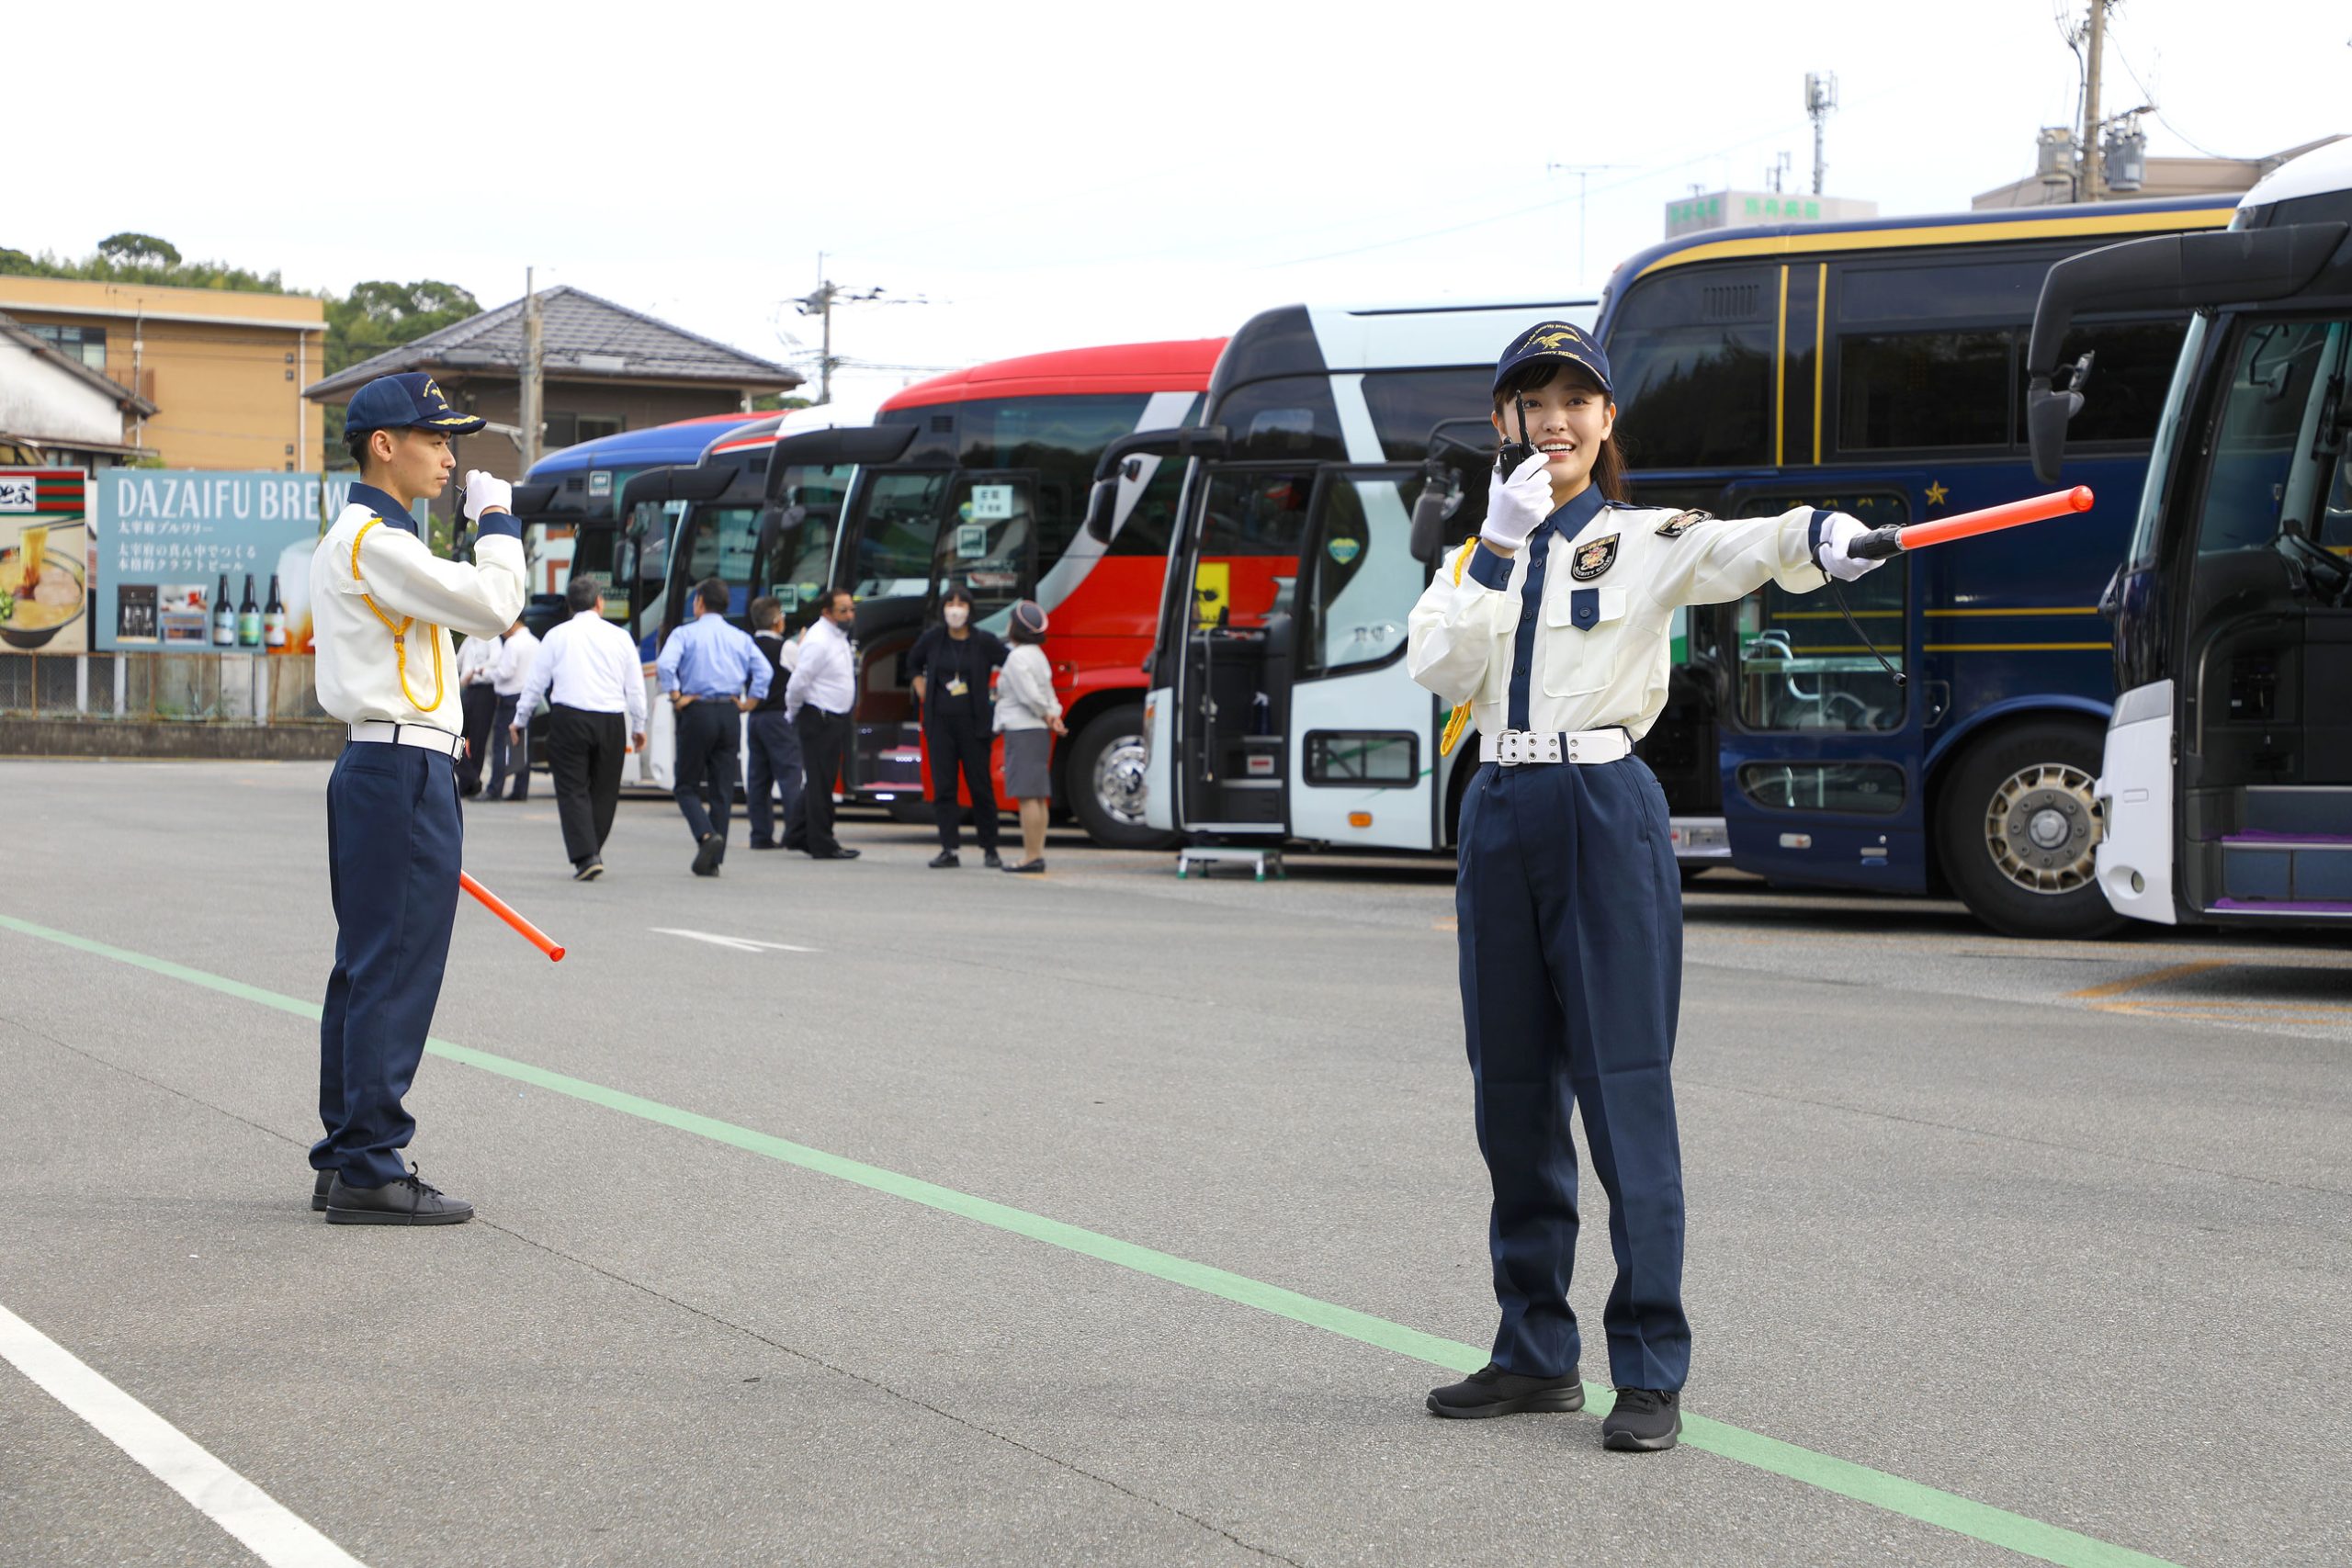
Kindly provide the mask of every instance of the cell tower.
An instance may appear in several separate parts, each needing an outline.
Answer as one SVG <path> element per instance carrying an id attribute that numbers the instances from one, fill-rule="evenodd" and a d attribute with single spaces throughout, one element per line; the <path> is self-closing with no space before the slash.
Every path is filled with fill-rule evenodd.
<path id="1" fill-rule="evenodd" d="M 1826 171 L 1825 131 L 1826 117 L 1838 107 L 1838 83 L 1835 73 L 1808 73 L 1805 77 L 1806 110 L 1814 127 L 1813 195 L 1823 195 Z"/>

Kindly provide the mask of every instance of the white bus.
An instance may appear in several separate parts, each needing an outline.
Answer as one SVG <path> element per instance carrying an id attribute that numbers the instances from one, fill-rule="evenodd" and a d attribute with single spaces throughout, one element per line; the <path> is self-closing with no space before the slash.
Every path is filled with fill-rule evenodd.
<path id="1" fill-rule="evenodd" d="M 2129 549 L 2100 605 L 2112 621 L 2118 692 L 2095 794 L 2105 822 L 2095 874 L 2116 911 L 2149 922 L 2352 925 L 2352 140 L 2305 155 L 2270 175 L 2244 197 L 2227 231 L 2141 240 L 2092 252 L 2052 268 L 2041 298 L 2029 352 L 2029 423 L 2037 474 L 2056 479 L 2070 416 L 2101 399 L 2098 325 L 2075 328 L 2093 352 L 2062 367 L 2058 346 L 2077 313 L 2195 309 L 2163 412 Z"/>

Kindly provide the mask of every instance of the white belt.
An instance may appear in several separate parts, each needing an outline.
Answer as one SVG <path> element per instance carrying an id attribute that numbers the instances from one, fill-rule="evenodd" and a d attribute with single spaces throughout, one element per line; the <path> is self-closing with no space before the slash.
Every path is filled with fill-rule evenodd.
<path id="1" fill-rule="evenodd" d="M 1479 755 L 1482 761 L 1496 761 L 1506 767 L 1532 763 L 1603 764 L 1622 760 L 1632 753 L 1633 744 L 1628 732 L 1619 727 L 1566 733 L 1506 730 L 1498 735 L 1480 735 Z"/>
<path id="2" fill-rule="evenodd" d="M 462 745 L 461 736 L 429 726 L 403 725 L 387 721 L 365 721 L 350 724 L 348 732 L 349 739 L 354 742 L 397 744 L 454 756 Z"/>

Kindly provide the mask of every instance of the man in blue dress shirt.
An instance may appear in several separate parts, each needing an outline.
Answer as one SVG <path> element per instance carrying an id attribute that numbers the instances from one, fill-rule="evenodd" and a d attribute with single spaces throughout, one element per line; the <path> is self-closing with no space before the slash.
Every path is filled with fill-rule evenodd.
<path id="1" fill-rule="evenodd" d="M 727 620 L 730 593 L 725 581 L 713 576 L 695 586 L 698 617 L 670 634 L 658 661 L 658 684 L 677 715 L 673 795 L 698 846 L 692 868 L 695 875 L 717 876 L 724 858 L 741 737 L 741 716 L 766 696 L 772 681 L 772 669 L 751 637 Z"/>

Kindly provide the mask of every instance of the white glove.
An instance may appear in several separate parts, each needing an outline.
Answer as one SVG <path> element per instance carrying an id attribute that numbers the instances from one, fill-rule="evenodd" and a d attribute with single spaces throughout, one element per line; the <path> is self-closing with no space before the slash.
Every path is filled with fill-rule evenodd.
<path id="1" fill-rule="evenodd" d="M 1884 564 L 1883 558 L 1857 558 L 1848 554 L 1848 548 L 1853 542 L 1874 531 L 1852 517 L 1835 513 L 1826 521 L 1817 556 L 1817 563 L 1825 572 L 1839 581 L 1851 581 Z"/>
<path id="2" fill-rule="evenodd" d="M 493 508 L 511 510 L 512 484 L 482 470 L 468 470 L 465 480 L 464 513 L 468 520 L 478 523 L 484 511 Z"/>
<path id="3" fill-rule="evenodd" d="M 1539 450 L 1520 466 L 1508 479 L 1498 473 L 1491 479 L 1487 516 L 1481 530 L 1481 538 L 1501 549 L 1515 551 L 1523 547 L 1535 530 L 1555 509 L 1546 469 L 1549 458 Z"/>

